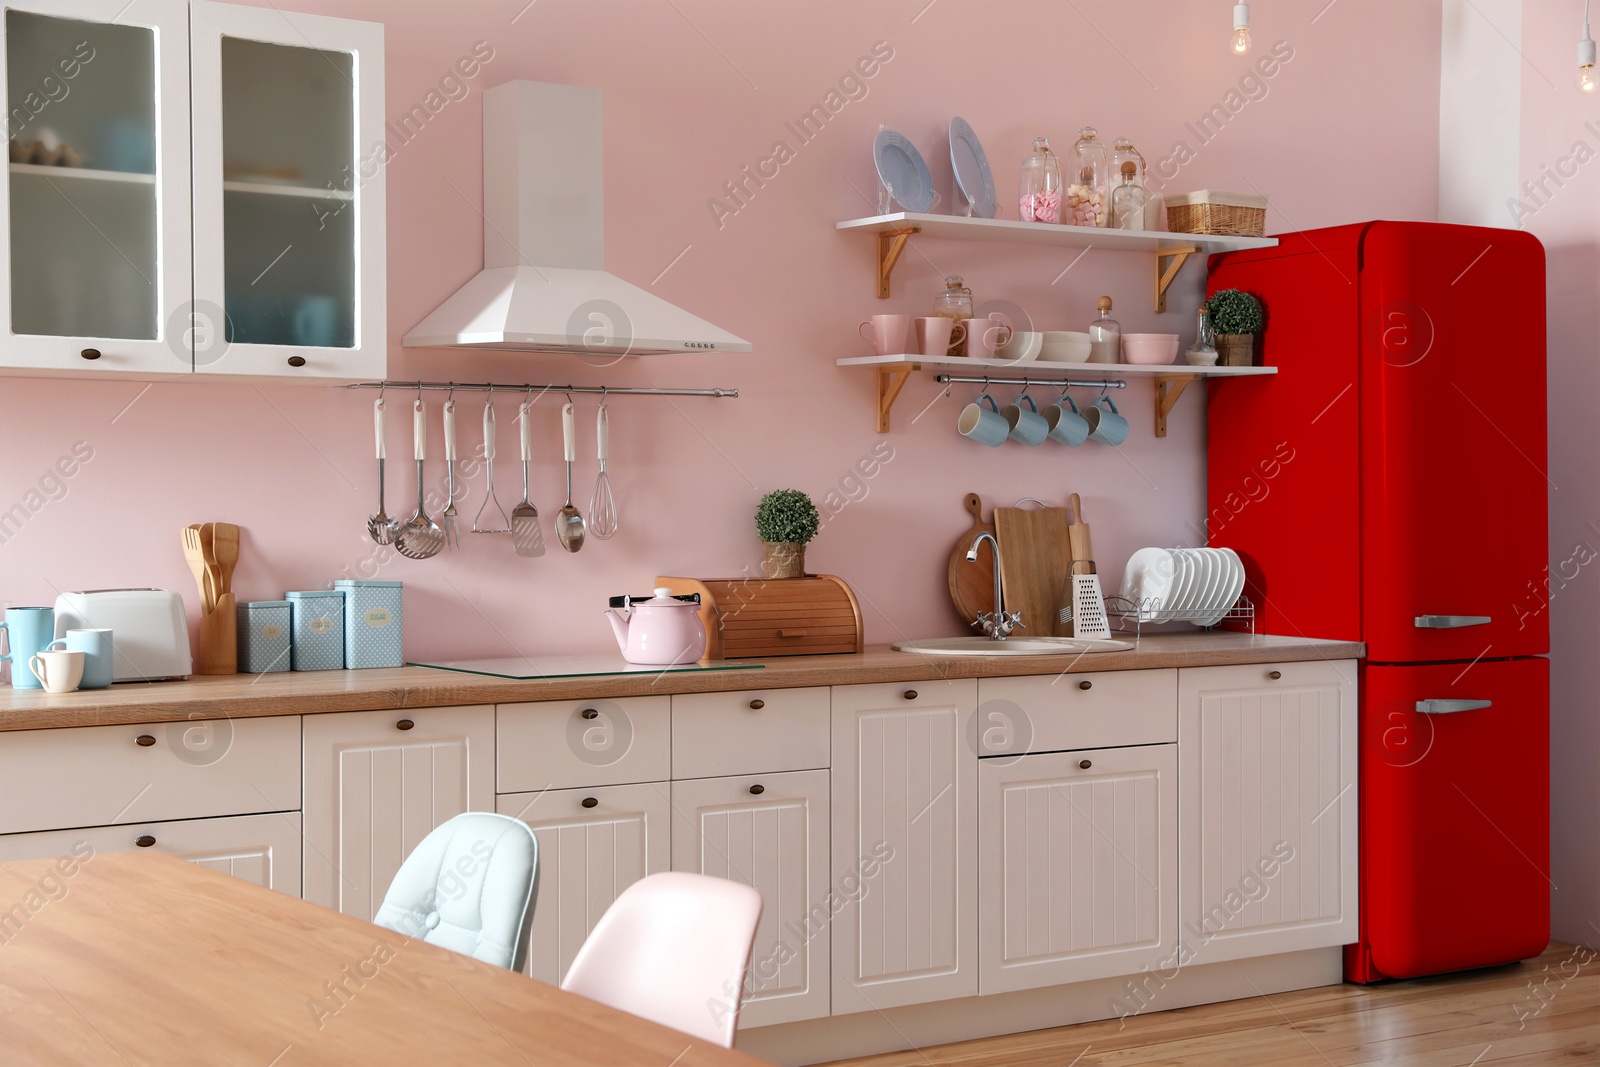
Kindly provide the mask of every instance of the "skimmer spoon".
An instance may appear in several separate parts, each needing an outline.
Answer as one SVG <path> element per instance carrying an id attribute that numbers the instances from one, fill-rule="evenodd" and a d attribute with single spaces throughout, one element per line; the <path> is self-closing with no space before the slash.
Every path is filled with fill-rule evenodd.
<path id="1" fill-rule="evenodd" d="M 376 513 L 369 517 L 367 527 L 372 538 L 379 545 L 393 545 L 398 533 L 399 521 L 386 515 L 384 503 L 384 472 L 386 453 L 386 421 L 384 400 L 381 396 L 374 404 L 375 418 L 376 454 L 378 469 L 379 507 Z"/>

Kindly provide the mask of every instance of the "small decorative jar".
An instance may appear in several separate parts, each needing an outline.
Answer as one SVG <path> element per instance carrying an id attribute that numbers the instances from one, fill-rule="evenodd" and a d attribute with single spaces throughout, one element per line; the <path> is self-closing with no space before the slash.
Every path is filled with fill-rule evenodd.
<path id="1" fill-rule="evenodd" d="M 285 601 L 247 602 L 237 605 L 238 672 L 253 674 L 286 671 L 291 669 L 291 603 Z"/>
<path id="2" fill-rule="evenodd" d="M 945 290 L 935 296 L 935 316 L 950 318 L 958 323 L 973 316 L 973 298 L 970 288 L 964 287 L 963 277 L 951 275 L 945 278 Z M 947 351 L 948 356 L 961 356 L 965 354 L 964 335 L 957 332 Z"/>
<path id="3" fill-rule="evenodd" d="M 403 666 L 402 583 L 398 581 L 336 580 L 334 589 L 344 596 L 344 664 L 347 669 Z"/>
<path id="4" fill-rule="evenodd" d="M 1114 301 L 1108 296 L 1101 296 L 1097 301 L 1098 316 L 1090 323 L 1087 331 L 1090 337 L 1090 351 L 1088 363 L 1122 363 L 1120 323 L 1110 317 Z"/>
<path id="5" fill-rule="evenodd" d="M 1062 176 L 1058 158 L 1051 150 L 1047 138 L 1036 138 L 1032 144 L 1033 150 L 1023 161 L 1020 179 L 1019 217 L 1023 222 L 1061 223 Z"/>
<path id="6" fill-rule="evenodd" d="M 334 590 L 288 592 L 284 595 L 291 605 L 292 636 L 291 669 L 296 671 L 340 669 L 344 667 L 344 593 Z"/>
<path id="7" fill-rule="evenodd" d="M 1073 225 L 1092 227 L 1105 227 L 1109 225 L 1110 163 L 1105 147 L 1098 139 L 1094 127 L 1083 127 L 1074 148 L 1073 159 L 1070 165 L 1071 179 L 1067 191 L 1068 212 L 1065 221 Z"/>

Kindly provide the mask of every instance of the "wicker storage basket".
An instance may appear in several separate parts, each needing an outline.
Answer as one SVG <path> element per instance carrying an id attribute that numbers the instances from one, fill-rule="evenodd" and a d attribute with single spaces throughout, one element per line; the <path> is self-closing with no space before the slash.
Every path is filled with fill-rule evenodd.
<path id="1" fill-rule="evenodd" d="M 1265 196 L 1209 190 L 1199 191 L 1165 197 L 1169 230 L 1173 232 L 1254 237 L 1264 236 L 1267 201 Z"/>

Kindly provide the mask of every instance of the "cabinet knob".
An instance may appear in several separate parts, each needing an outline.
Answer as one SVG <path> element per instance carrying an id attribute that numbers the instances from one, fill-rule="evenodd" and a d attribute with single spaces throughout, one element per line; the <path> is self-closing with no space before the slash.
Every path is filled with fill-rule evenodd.
<path id="1" fill-rule="evenodd" d="M 1086 770 L 1092 768 L 1092 761 L 1088 759 L 1082 759 L 1078 764 L 1080 768 Z"/>
<path id="2" fill-rule="evenodd" d="M 1268 673 L 1269 680 L 1279 680 L 1282 676 L 1281 671 L 1277 670 L 1273 670 Z"/>
<path id="3" fill-rule="evenodd" d="M 80 351 L 81 358 L 92 361 L 100 359 L 102 354 L 99 349 L 91 348 L 86 348 Z"/>
<path id="4" fill-rule="evenodd" d="M 765 705 L 763 700 L 759 699 L 754 699 L 749 702 L 749 708 L 752 710 L 761 710 Z"/>
<path id="5" fill-rule="evenodd" d="M 760 784 L 754 784 L 749 788 L 749 792 L 753 795 L 760 795 L 764 793 L 764 786 Z"/>
<path id="6" fill-rule="evenodd" d="M 143 848 L 148 848 L 153 846 L 157 843 L 155 837 L 150 835 L 142 835 L 135 839 L 136 846 Z"/>
<path id="7" fill-rule="evenodd" d="M 913 689 L 908 689 L 902 693 L 905 700 L 915 700 L 918 696 L 918 692 Z"/>
<path id="8" fill-rule="evenodd" d="M 136 736 L 136 744 L 141 747 L 151 747 L 155 745 L 156 741 L 153 735 L 144 734 Z"/>
<path id="9" fill-rule="evenodd" d="M 290 367 L 300 368 L 306 365 L 306 359 L 302 356 L 296 355 L 288 357 L 287 362 Z"/>
<path id="10" fill-rule="evenodd" d="M 414 728 L 415 724 L 413 720 L 409 719 L 401 719 L 395 724 L 397 729 L 403 731 L 408 731 Z"/>
<path id="11" fill-rule="evenodd" d="M 1089 690 L 1092 686 L 1092 681 L 1086 679 L 1078 681 L 1078 688 L 1081 690 Z"/>
<path id="12" fill-rule="evenodd" d="M 588 720 L 592 720 L 598 717 L 598 713 L 597 709 L 591 708 L 586 708 L 581 711 L 581 718 Z"/>
<path id="13" fill-rule="evenodd" d="M 598 802 L 597 798 L 591 797 L 586 797 L 581 802 L 581 806 L 585 808 L 593 808 L 597 806 Z"/>

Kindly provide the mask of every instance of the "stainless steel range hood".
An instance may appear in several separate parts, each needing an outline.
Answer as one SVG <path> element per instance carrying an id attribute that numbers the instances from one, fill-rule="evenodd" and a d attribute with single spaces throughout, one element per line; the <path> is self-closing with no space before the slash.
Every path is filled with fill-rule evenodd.
<path id="1" fill-rule="evenodd" d="M 484 92 L 484 269 L 404 336 L 405 347 L 444 347 L 619 356 L 751 351 L 751 344 L 603 270 L 602 103 L 599 89 L 517 81 Z"/>

